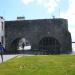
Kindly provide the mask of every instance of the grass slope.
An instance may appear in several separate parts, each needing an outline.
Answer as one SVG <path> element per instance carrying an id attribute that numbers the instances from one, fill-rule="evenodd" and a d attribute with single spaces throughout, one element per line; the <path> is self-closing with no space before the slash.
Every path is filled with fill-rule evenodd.
<path id="1" fill-rule="evenodd" d="M 75 75 L 75 55 L 51 55 L 47 56 L 27 56 L 17 57 L 1 64 L 0 65 L 0 75 Z"/>

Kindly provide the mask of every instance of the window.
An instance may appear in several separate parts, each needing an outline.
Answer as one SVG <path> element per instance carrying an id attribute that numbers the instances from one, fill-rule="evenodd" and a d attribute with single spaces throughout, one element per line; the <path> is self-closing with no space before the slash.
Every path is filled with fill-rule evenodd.
<path id="1" fill-rule="evenodd" d="M 2 24 L 2 31 L 3 29 L 3 22 L 1 22 Z"/>
<path id="2" fill-rule="evenodd" d="M 3 43 L 3 39 L 4 37 L 2 35 L 1 39 L 2 45 Z"/>

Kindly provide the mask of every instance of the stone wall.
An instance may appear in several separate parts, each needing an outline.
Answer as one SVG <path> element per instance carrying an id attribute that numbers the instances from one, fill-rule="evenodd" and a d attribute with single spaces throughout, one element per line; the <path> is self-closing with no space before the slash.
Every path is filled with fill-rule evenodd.
<path id="1" fill-rule="evenodd" d="M 39 49 L 40 51 L 39 44 L 40 40 L 41 40 L 46 37 L 50 37 L 55 39 L 59 42 L 60 46 L 60 53 L 70 53 L 72 51 L 71 40 L 71 35 L 69 31 L 68 30 L 68 23 L 66 19 L 39 19 L 37 20 L 26 20 L 16 21 L 18 20 L 12 21 L 6 21 L 5 24 L 5 36 L 6 40 L 5 38 L 6 42 L 5 40 L 6 44 L 6 48 L 7 52 L 11 52 L 11 53 L 15 52 L 16 54 L 17 50 L 17 44 L 19 40 L 19 39 L 24 38 L 26 38 L 30 43 L 32 47 L 32 49 L 30 50 L 37 52 Z M 48 47 L 48 49 L 49 49 L 53 47 L 52 45 L 52 47 Z M 44 52 L 47 52 L 48 54 L 48 51 L 48 50 Z M 51 54 L 50 52 L 52 51 L 50 50 L 49 54 Z M 47 44 L 47 41 L 46 42 Z"/>

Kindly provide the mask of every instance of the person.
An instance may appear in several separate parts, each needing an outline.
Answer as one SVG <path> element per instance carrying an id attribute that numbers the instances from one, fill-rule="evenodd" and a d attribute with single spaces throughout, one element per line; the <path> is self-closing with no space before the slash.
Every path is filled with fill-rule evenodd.
<path id="1" fill-rule="evenodd" d="M 3 54 L 4 48 L 1 43 L 0 41 L 0 49 L 1 59 L 3 63 Z"/>
<path id="2" fill-rule="evenodd" d="M 25 44 L 23 41 L 22 46 L 23 50 L 23 54 L 24 54 L 24 50 Z"/>

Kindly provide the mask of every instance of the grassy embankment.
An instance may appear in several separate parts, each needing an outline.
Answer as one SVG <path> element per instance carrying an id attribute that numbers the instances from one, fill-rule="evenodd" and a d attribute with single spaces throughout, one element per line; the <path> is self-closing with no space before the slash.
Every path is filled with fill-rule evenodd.
<path id="1" fill-rule="evenodd" d="M 48 56 L 27 56 L 17 57 L 10 60 L 1 64 L 0 65 L 0 75 L 75 75 L 75 55 L 50 55 Z"/>

